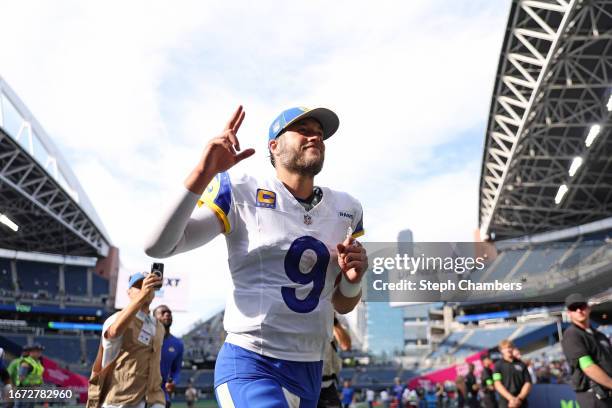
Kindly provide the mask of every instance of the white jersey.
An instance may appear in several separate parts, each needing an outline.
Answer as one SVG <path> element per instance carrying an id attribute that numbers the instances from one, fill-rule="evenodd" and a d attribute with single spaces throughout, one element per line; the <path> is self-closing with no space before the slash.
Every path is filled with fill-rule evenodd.
<path id="1" fill-rule="evenodd" d="M 324 350 L 332 335 L 333 309 L 331 298 L 340 276 L 336 245 L 343 242 L 349 233 L 355 238 L 363 234 L 361 204 L 348 194 L 324 188 L 321 201 L 308 212 L 276 177 L 260 180 L 247 176 L 237 177 L 221 172 L 210 184 L 198 204 L 207 204 L 224 223 L 233 288 L 225 309 L 224 326 L 228 334 L 226 341 L 260 354 L 289 361 L 317 361 L 323 358 Z"/>

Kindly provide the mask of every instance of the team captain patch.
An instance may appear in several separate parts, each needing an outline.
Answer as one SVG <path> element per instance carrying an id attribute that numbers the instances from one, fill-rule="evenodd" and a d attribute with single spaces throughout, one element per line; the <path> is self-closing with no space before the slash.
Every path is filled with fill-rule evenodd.
<path id="1" fill-rule="evenodd" d="M 276 193 L 268 190 L 262 189 L 257 189 L 256 198 L 256 206 L 266 208 L 276 208 Z"/>

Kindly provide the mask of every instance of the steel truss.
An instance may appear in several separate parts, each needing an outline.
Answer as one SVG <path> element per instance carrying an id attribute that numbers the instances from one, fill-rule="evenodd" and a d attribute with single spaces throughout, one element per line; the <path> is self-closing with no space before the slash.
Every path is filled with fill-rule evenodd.
<path id="1" fill-rule="evenodd" d="M 606 105 L 612 91 L 612 0 L 514 0 L 512 7 L 492 100 L 481 177 L 479 223 L 482 237 L 496 239 L 513 237 L 578 225 L 612 215 L 612 144 L 609 137 L 611 117 Z M 595 143 L 589 149 L 585 145 L 585 138 L 593 124 L 601 124 L 601 131 Z M 567 172 L 574 157 L 583 157 L 583 165 L 572 178 Z M 569 191 L 559 205 L 554 202 L 560 184 L 567 184 Z"/>
<path id="2" fill-rule="evenodd" d="M 109 244 L 91 220 L 73 199 L 41 166 L 38 162 L 0 128 L 0 209 L 20 226 L 20 230 L 14 233 L 1 226 L 0 247 L 19 250 L 86 256 L 100 256 L 108 251 Z"/>

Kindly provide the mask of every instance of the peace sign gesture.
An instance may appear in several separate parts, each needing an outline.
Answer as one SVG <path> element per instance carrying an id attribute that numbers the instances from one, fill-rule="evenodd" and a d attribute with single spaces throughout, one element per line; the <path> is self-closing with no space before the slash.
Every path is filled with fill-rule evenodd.
<path id="1" fill-rule="evenodd" d="M 244 159 L 253 155 L 255 151 L 252 147 L 241 152 L 239 142 L 237 137 L 237 133 L 245 117 L 245 113 L 242 106 L 239 106 L 227 123 L 224 129 L 220 135 L 210 140 L 205 148 L 200 161 L 185 183 L 186 187 L 191 191 L 197 194 L 201 194 L 212 178 L 217 174 L 226 171 Z"/>
<path id="2" fill-rule="evenodd" d="M 251 148 L 240 152 L 240 144 L 237 137 L 237 133 L 245 117 L 245 112 L 240 105 L 227 123 L 222 133 L 210 141 L 206 147 L 203 156 L 203 160 L 208 168 L 215 174 L 223 172 L 229 169 L 242 160 L 254 154 L 255 150 Z"/>

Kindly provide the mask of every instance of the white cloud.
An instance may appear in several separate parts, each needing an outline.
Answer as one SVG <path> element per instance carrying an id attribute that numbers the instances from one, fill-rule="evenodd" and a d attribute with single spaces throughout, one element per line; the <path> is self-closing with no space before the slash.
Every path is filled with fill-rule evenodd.
<path id="1" fill-rule="evenodd" d="M 326 167 L 318 182 L 351 192 L 363 202 L 369 239 L 393 240 L 400 228 L 411 228 L 418 240 L 471 239 L 476 223 L 480 148 L 466 163 L 430 168 L 441 163 L 440 150 L 485 122 L 509 5 L 507 1 L 451 2 L 443 1 L 383 2 L 327 1 L 296 2 L 220 3 L 189 1 L 172 4 L 160 1 L 110 2 L 47 1 L 2 3 L 3 23 L 0 27 L 0 73 L 11 85 L 63 151 L 122 254 L 123 262 L 132 268 L 144 268 L 148 262 L 141 249 L 144 236 L 198 158 L 207 140 L 219 132 L 236 105 L 243 102 L 248 114 L 240 133 L 242 146 L 257 148 L 257 155 L 241 164 L 244 171 L 269 171 L 266 146 L 268 124 L 284 107 L 309 104 L 333 106 L 341 118 L 341 130 L 328 142 Z M 193 313 L 209 313 L 221 307 L 229 286 L 229 277 L 220 240 L 213 245 L 168 261 L 168 265 L 197 277 L 190 282 Z M 195 314 L 177 318 L 177 326 L 185 327 Z"/>

